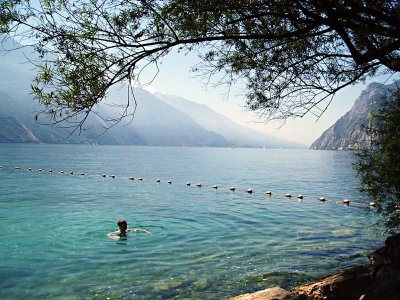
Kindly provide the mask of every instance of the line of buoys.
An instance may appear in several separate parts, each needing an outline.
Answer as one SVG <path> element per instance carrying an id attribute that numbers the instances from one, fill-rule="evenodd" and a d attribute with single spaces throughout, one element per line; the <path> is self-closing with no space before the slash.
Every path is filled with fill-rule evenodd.
<path id="1" fill-rule="evenodd" d="M 301 200 L 306 198 L 313 199 L 313 198 L 318 200 L 321 202 L 325 202 L 328 200 L 324 197 L 314 197 L 300 194 L 296 197 Z M 348 206 L 352 203 L 349 199 L 345 199 L 341 201 L 333 200 L 328 201 Z M 374 208 L 378 206 L 378 204 L 374 202 L 370 202 L 367 206 Z M 255 194 L 255 192 L 252 188 L 248 188 L 245 192 L 249 194 Z M 209 187 L 215 190 L 222 188 L 218 185 L 213 185 Z M 282 196 L 290 199 L 292 198 L 292 194 L 287 193 Z M 262 193 L 270 197 L 274 194 L 270 191 Z M 207 186 L 197 182 L 196 186 L 200 188 Z M 236 188 L 232 186 L 228 188 L 230 191 L 235 192 Z M 130 180 L 135 180 L 135 177 L 119 177 L 122 178 L 126 178 Z M 14 170 L 21 170 L 21 166 L 14 166 Z M 360 206 L 361 204 L 364 208 L 366 206 L 362 204 L 355 202 L 355 206 Z M 396 205 L 396 211 L 400 211 L 400 205 Z M 79 174 L 82 176 L 87 175 L 87 173 L 81 172 L 77 174 Z M 109 175 L 109 177 L 115 179 L 117 175 Z M 185 184 L 190 187 L 192 185 L 190 181 Z M 53 169 L 49 169 L 47 173 L 53 173 Z M 161 179 L 154 180 L 158 183 L 161 183 Z M 172 180 L 165 181 L 169 184 L 172 184 Z M 106 178 L 107 176 L 106 174 L 102 174 L 101 177 Z M 136 180 L 143 181 L 144 179 L 140 177 Z M 34 170 L 30 167 L 26 170 L 32 171 Z M 69 174 L 74 175 L 74 171 L 70 171 Z M 43 171 L 40 167 L 37 171 L 41 172 Z M 0 166 L 0 169 L 4 169 L 4 166 Z M 64 174 L 64 171 L 60 171 L 59 173 Z"/>

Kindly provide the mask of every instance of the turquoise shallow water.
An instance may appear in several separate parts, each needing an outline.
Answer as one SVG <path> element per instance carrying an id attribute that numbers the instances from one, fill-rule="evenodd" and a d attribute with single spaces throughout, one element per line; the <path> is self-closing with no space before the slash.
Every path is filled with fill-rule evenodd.
<path id="1" fill-rule="evenodd" d="M 313 278 L 323 276 L 349 266 L 367 262 L 366 254 L 382 242 L 369 227 L 375 217 L 362 207 L 370 201 L 358 192 L 358 181 L 350 166 L 352 159 L 351 153 L 325 151 L 245 149 L 183 148 L 59 145 L 18 145 L 0 144 L 0 164 L 5 167 L 0 173 L 0 299 L 224 299 L 239 294 L 278 285 L 289 288 Z M 124 217 L 132 227 L 149 229 L 154 235 L 134 234 L 125 241 L 114 241 L 106 237 L 107 233 L 117 229 L 115 221 Z M 322 203 L 307 196 L 303 201 L 281 197 L 285 193 L 300 194 L 337 200 L 348 198 L 353 201 L 349 207 L 331 202 Z M 185 186 L 187 181 L 208 185 L 202 188 Z M 85 172 L 85 176 L 66 174 L 70 171 Z M 144 181 L 128 180 L 128 176 L 143 177 Z M 116 175 L 116 179 L 100 177 L 103 173 Z M 271 198 L 263 194 L 267 189 L 275 193 Z M 234 194 L 227 189 L 234 185 L 237 190 Z M 254 194 L 244 193 L 247 188 L 253 188 Z M 215 184 L 221 186 L 217 191 L 210 187 Z M 163 180 L 159 185 L 154 182 L 156 178 Z M 13 170 L 18 164 L 20 171 Z"/>

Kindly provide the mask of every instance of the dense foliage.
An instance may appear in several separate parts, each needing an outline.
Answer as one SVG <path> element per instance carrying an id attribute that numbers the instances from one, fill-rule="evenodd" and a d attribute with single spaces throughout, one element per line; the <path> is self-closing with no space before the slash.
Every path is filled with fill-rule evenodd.
<path id="1" fill-rule="evenodd" d="M 378 204 L 377 211 L 383 215 L 382 222 L 386 231 L 393 233 L 399 232 L 400 226 L 400 90 L 396 90 L 393 95 L 386 95 L 379 108 L 371 114 L 369 126 L 366 128 L 369 137 L 366 146 L 357 153 L 358 160 L 355 166 L 361 178 L 362 184 L 362 190 L 375 199 Z"/>
<path id="2" fill-rule="evenodd" d="M 84 120 L 92 110 L 93 106 L 105 98 L 110 87 L 120 82 L 131 83 L 140 80 L 141 71 L 148 65 L 158 65 L 163 56 L 175 47 L 183 51 L 195 51 L 201 56 L 203 64 L 193 68 L 205 76 L 216 75 L 217 82 L 231 84 L 240 78 L 246 81 L 247 107 L 257 111 L 267 119 L 285 119 L 291 117 L 301 117 L 308 113 L 321 116 L 338 90 L 380 72 L 398 72 L 400 68 L 400 8 L 398 0 L 329 0 L 325 1 L 313 0 L 223 0 L 219 1 L 201 0 L 194 1 L 184 0 L 82 0 L 78 1 L 58 0 L 2 0 L 0 7 L 0 30 L 26 44 L 31 43 L 39 55 L 37 76 L 32 85 L 33 93 L 47 108 L 55 122 L 75 116 Z"/>

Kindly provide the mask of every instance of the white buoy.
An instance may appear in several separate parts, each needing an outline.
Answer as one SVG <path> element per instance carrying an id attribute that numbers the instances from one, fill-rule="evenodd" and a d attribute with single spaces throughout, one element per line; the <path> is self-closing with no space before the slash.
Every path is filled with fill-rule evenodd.
<path id="1" fill-rule="evenodd" d="M 213 185 L 212 188 L 214 189 L 218 189 L 218 186 L 217 185 Z"/>
<path id="2" fill-rule="evenodd" d="M 326 198 L 325 197 L 321 197 L 318 199 L 322 202 L 325 202 L 326 200 Z"/>
<path id="3" fill-rule="evenodd" d="M 142 181 L 144 179 L 142 178 L 138 178 L 139 181 Z"/>
<path id="4" fill-rule="evenodd" d="M 287 193 L 286 192 L 285 197 L 290 198 L 293 196 L 289 193 Z"/>
<path id="5" fill-rule="evenodd" d="M 134 177 L 130 177 L 127 179 L 131 180 L 134 180 Z"/>
<path id="6" fill-rule="evenodd" d="M 3 169 L 5 167 L 1 166 L 0 165 L 0 169 Z"/>
<path id="7" fill-rule="evenodd" d="M 235 187 L 230 187 L 229 190 L 234 192 L 236 189 Z"/>
<path id="8" fill-rule="evenodd" d="M 167 181 L 168 184 L 172 184 L 172 181 L 170 180 Z"/>
<path id="9" fill-rule="evenodd" d="M 156 179 L 156 183 L 160 183 L 162 181 L 160 179 Z"/>
<path id="10" fill-rule="evenodd" d="M 111 175 L 111 178 L 115 179 L 117 177 L 115 175 Z"/>
<path id="11" fill-rule="evenodd" d="M 272 192 L 271 191 L 267 191 L 266 194 L 267 195 L 271 196 L 272 194 Z"/>
<path id="12" fill-rule="evenodd" d="M 19 170 L 22 169 L 18 166 L 15 166 L 14 168 L 15 170 Z"/>
<path id="13" fill-rule="evenodd" d="M 253 192 L 253 191 L 250 187 L 248 190 L 247 188 L 247 193 L 252 194 Z"/>
<path id="14" fill-rule="evenodd" d="M 28 168 L 29 171 L 32 171 L 32 168 Z"/>
<path id="15" fill-rule="evenodd" d="M 39 172 L 43 171 L 41 170 L 43 169 L 38 169 Z"/>
<path id="16" fill-rule="evenodd" d="M 106 178 L 106 174 L 104 174 L 100 175 L 104 178 Z"/>
<path id="17" fill-rule="evenodd" d="M 53 171 L 51 169 L 47 172 L 52 173 Z"/>
<path id="18" fill-rule="evenodd" d="M 83 172 L 79 174 L 82 176 L 84 176 L 86 174 Z"/>
<path id="19" fill-rule="evenodd" d="M 203 184 L 199 183 L 195 185 L 198 187 L 202 187 L 202 185 Z"/>
<path id="20" fill-rule="evenodd" d="M 305 197 L 302 195 L 298 195 L 297 198 L 299 199 L 303 199 Z"/>
<path id="21" fill-rule="evenodd" d="M 348 205 L 349 205 L 351 201 L 347 199 L 345 199 L 344 201 L 343 199 L 343 204 Z"/>
<path id="22" fill-rule="evenodd" d="M 72 171 L 71 170 L 70 175 L 74 175 L 74 172 Z"/>
<path id="23" fill-rule="evenodd" d="M 370 202 L 369 206 L 371 207 L 375 207 L 378 205 L 374 202 Z"/>
<path id="24" fill-rule="evenodd" d="M 186 184 L 187 186 L 191 186 L 191 182 L 187 182 Z"/>
<path id="25" fill-rule="evenodd" d="M 65 174 L 64 173 L 63 169 L 62 171 L 60 171 L 61 174 Z"/>

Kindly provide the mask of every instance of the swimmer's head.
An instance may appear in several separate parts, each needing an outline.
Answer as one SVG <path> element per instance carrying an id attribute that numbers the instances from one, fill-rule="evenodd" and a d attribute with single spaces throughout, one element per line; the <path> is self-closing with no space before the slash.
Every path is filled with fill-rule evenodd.
<path id="1" fill-rule="evenodd" d="M 127 227 L 127 222 L 124 220 L 122 219 L 118 221 L 117 224 L 119 227 L 121 231 L 126 231 Z"/>

